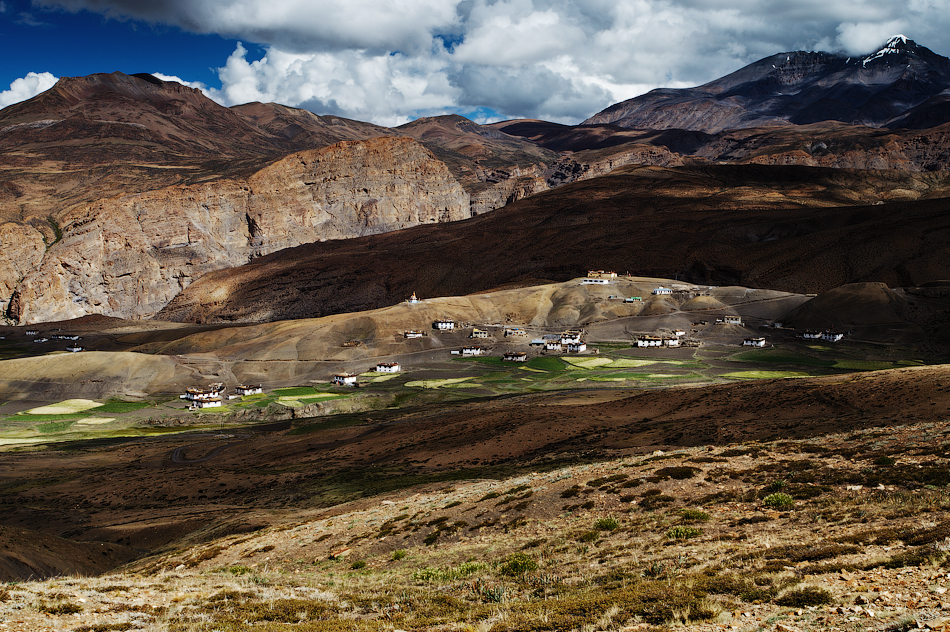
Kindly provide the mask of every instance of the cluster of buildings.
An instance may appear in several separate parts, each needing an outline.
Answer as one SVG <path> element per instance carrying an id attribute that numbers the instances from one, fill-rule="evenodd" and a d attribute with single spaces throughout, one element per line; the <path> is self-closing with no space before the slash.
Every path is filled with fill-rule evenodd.
<path id="1" fill-rule="evenodd" d="M 830 342 L 836 342 L 840 341 L 844 338 L 845 334 L 841 332 L 837 332 L 832 330 L 819 331 L 815 330 L 807 330 L 802 334 L 802 338 L 808 340 L 820 340 Z"/>
<path id="2" fill-rule="evenodd" d="M 576 353 L 581 353 L 587 351 L 587 346 L 583 339 L 583 330 L 568 330 L 558 334 L 546 335 L 539 339 L 532 340 L 531 344 L 540 345 L 544 347 L 545 351 Z"/>
<path id="3" fill-rule="evenodd" d="M 191 387 L 187 389 L 185 394 L 179 396 L 180 399 L 184 399 L 190 401 L 189 410 L 219 407 L 223 406 L 223 399 L 225 394 L 226 388 L 223 383 L 214 383 L 205 388 L 195 387 Z M 263 394 L 263 389 L 262 385 L 242 385 L 235 386 L 235 394 L 228 395 L 228 399 L 236 399 L 246 395 Z"/>

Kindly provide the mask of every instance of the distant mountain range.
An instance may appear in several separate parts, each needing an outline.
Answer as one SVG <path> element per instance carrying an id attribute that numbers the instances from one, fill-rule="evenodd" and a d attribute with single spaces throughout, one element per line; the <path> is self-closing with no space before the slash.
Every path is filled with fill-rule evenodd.
<path id="1" fill-rule="evenodd" d="M 758 61 L 731 74 L 698 87 L 685 89 L 658 89 L 641 96 L 615 104 L 586 120 L 584 124 L 610 124 L 633 129 L 679 129 L 716 133 L 724 130 L 775 125 L 801 125 L 830 121 L 875 127 L 902 128 L 926 128 L 950 122 L 950 60 L 902 36 L 894 36 L 877 52 L 864 57 L 849 57 L 839 54 L 800 51 L 777 54 Z"/>
<path id="2" fill-rule="evenodd" d="M 876 53 L 860 58 L 802 51 L 774 55 L 707 84 L 684 90 L 658 90 L 612 106 L 575 127 L 528 119 L 481 126 L 458 115 L 424 118 L 394 129 L 269 103 L 252 103 L 226 108 L 194 89 L 148 75 L 103 74 L 62 79 L 49 91 L 0 111 L 0 312 L 23 323 L 93 314 L 148 318 L 204 274 L 237 266 L 286 248 L 474 217 L 569 183 L 595 179 L 630 164 L 677 168 L 722 163 L 904 172 L 883 177 L 850 173 L 844 180 L 875 182 L 872 194 L 855 197 L 854 204 L 950 196 L 946 173 L 950 157 L 950 61 L 903 37 L 894 37 Z M 397 281 L 372 290 L 372 298 L 351 304 L 374 306 L 401 299 L 406 288 Z M 902 266 L 915 272 L 896 277 L 922 282 L 936 274 L 933 262 L 915 268 L 913 254 L 902 253 Z M 567 196 L 564 201 L 597 216 L 604 189 L 593 186 L 599 197 Z M 522 279 L 498 273 L 475 282 L 476 274 L 468 273 L 469 290 Z M 711 280 L 771 278 L 709 264 L 718 270 Z M 837 281 L 878 279 L 870 271 L 854 269 L 850 275 L 831 275 Z M 267 291 L 255 295 L 254 319 L 266 317 Z M 539 278 L 563 278 L 569 270 L 538 266 Z M 613 179 L 610 186 L 643 187 L 642 179 Z M 691 266 L 671 261 L 656 269 L 675 273 Z M 728 177 L 728 187 L 742 187 L 742 169 Z M 531 261 L 536 243 L 517 245 Z M 414 259 L 400 256 L 398 244 L 388 255 L 404 263 Z M 467 286 L 454 283 L 451 293 L 464 295 Z M 816 193 L 815 208 L 830 205 Z M 561 208 L 556 192 L 548 208 Z M 628 197 L 642 203 L 640 192 L 630 191 Z M 407 268 L 405 279 L 424 274 Z M 809 175 L 795 172 L 803 187 Z"/>

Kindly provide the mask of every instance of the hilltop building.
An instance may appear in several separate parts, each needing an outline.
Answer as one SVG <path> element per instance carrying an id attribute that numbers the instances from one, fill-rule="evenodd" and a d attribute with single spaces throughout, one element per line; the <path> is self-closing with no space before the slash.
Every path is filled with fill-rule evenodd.
<path id="1" fill-rule="evenodd" d="M 765 347 L 766 345 L 766 339 L 763 337 L 759 337 L 755 338 L 745 338 L 742 346 Z"/>
<path id="2" fill-rule="evenodd" d="M 415 293 L 414 291 L 411 296 L 407 299 L 407 303 L 410 304 L 417 304 L 421 302 Z"/>
<path id="3" fill-rule="evenodd" d="M 375 370 L 376 372 L 389 373 L 396 373 L 401 371 L 401 366 L 397 361 L 392 363 L 377 363 Z"/>
<path id="4" fill-rule="evenodd" d="M 663 286 L 659 286 L 652 291 L 652 295 L 672 295 L 674 291 L 670 288 L 667 288 Z"/>
<path id="5" fill-rule="evenodd" d="M 433 323 L 433 327 L 441 331 L 454 330 L 456 326 L 455 320 L 448 319 L 441 319 L 437 320 Z"/>

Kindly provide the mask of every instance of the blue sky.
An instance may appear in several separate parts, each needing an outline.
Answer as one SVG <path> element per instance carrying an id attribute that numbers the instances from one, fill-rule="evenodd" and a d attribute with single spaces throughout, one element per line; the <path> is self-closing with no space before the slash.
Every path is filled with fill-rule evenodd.
<path id="1" fill-rule="evenodd" d="M 31 72 L 48 72 L 56 76 L 82 76 L 98 72 L 122 71 L 126 73 L 164 71 L 211 85 L 220 84 L 215 69 L 235 50 L 236 40 L 213 34 L 189 34 L 178 27 L 137 21 L 121 21 L 86 11 L 72 14 L 63 10 L 38 8 L 23 0 L 0 0 L 5 9 L 0 15 L 0 54 L 4 61 L 0 69 L 0 87 L 7 87 L 13 81 Z M 263 56 L 263 49 L 248 44 L 252 55 Z"/>
<path id="2" fill-rule="evenodd" d="M 266 100 L 393 126 L 419 117 L 458 112 L 480 121 L 526 117 L 576 124 L 607 106 L 658 87 L 685 87 L 704 83 L 770 54 L 793 50 L 842 51 L 852 55 L 871 53 L 890 36 L 901 33 L 943 55 L 950 55 L 950 14 L 939 0 L 795 0 L 507 0 L 156 0 L 0 0 L 0 107 L 47 89 L 57 78 L 103 72 L 150 72 L 182 79 L 224 105 Z"/>

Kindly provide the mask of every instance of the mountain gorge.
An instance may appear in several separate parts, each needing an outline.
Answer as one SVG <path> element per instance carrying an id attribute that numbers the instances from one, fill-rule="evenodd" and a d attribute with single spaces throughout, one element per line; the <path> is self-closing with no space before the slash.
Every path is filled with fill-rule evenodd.
<path id="1" fill-rule="evenodd" d="M 276 262 L 284 249 L 307 246 L 300 274 L 317 258 L 343 267 L 333 283 L 320 273 L 321 296 L 338 297 L 354 287 L 354 269 L 376 269 L 372 285 L 351 302 L 325 298 L 318 309 L 305 300 L 296 306 L 304 312 L 375 307 L 402 299 L 412 288 L 433 295 L 473 291 L 534 279 L 560 280 L 598 259 L 612 266 L 720 282 L 775 283 L 798 292 L 828 289 L 828 283 L 864 280 L 926 282 L 935 268 L 928 253 L 916 256 L 918 211 L 929 218 L 947 195 L 946 166 L 950 160 L 950 61 L 903 37 L 895 37 L 875 54 L 852 59 L 828 53 L 782 52 L 694 89 L 656 91 L 615 105 L 575 127 L 528 120 L 480 125 L 456 115 L 420 119 L 393 129 L 273 104 L 253 103 L 225 108 L 193 89 L 147 75 L 113 74 L 63 79 L 49 91 L 0 112 L 0 307 L 12 322 L 29 323 L 98 314 L 132 318 L 269 318 L 287 311 L 261 308 L 282 293 L 278 286 L 239 267 L 266 256 Z M 821 217 L 826 208 L 863 208 L 893 203 L 910 218 L 883 229 L 883 208 L 873 211 L 877 228 L 852 240 L 869 246 L 887 238 L 907 246 L 889 249 L 901 266 L 881 277 L 882 265 L 850 265 L 847 273 L 819 274 L 810 286 L 804 274 L 764 274 L 747 247 L 724 245 L 760 222 L 756 213 L 767 210 L 772 244 L 754 247 L 771 252 L 796 235 L 786 261 L 807 261 L 820 242 L 802 238 L 801 217 Z M 383 238 L 372 235 L 471 218 L 535 197 L 474 230 L 462 224 Z M 373 255 L 337 261 L 351 246 L 334 242 L 359 237 L 358 247 L 387 253 L 382 261 L 412 261 L 416 267 L 379 271 Z M 683 228 L 697 219 L 696 208 L 728 218 L 698 244 Z M 778 182 L 794 182 L 794 203 L 756 171 L 741 171 L 756 165 L 775 167 Z M 640 165 L 670 170 L 625 172 L 591 186 L 560 189 L 562 185 L 607 177 L 617 169 Z M 231 303 L 243 296 L 232 280 L 253 278 L 254 300 L 241 308 Z M 519 248 L 531 263 L 507 266 L 491 262 Z M 697 166 L 731 163 L 740 171 L 696 172 Z M 453 258 L 477 256 L 484 270 Z M 659 181 L 678 183 L 675 193 L 655 187 Z M 208 289 L 215 280 L 227 279 L 228 291 Z M 203 276 L 201 288 L 172 300 Z M 852 195 L 825 195 L 831 189 L 850 188 Z M 622 207 L 620 223 L 604 221 Z M 737 265 L 728 265 L 718 253 L 728 252 Z M 780 170 L 791 166 L 819 168 L 815 171 Z M 443 252 L 442 242 L 465 244 Z M 573 246 L 588 243 L 586 256 Z M 289 262 L 302 255 L 287 250 Z"/>

